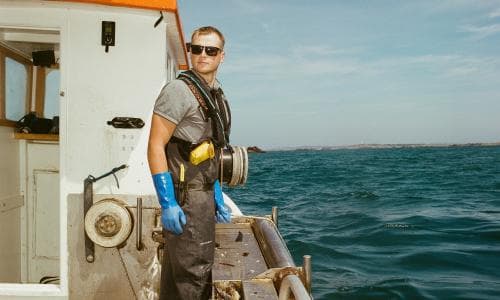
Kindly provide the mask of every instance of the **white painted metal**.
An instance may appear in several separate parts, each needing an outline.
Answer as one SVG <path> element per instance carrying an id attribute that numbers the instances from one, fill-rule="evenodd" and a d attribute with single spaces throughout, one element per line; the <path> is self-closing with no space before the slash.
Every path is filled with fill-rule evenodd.
<path id="1" fill-rule="evenodd" d="M 19 142 L 12 139 L 12 128 L 6 127 L 0 127 L 0 171 L 0 203 L 0 235 L 0 267 L 0 282 L 19 282 L 21 274 L 20 271 L 21 252 L 20 227 L 20 206 L 22 206 L 24 201 L 20 185 L 19 162 Z"/>
<path id="2" fill-rule="evenodd" d="M 30 300 L 34 299 L 39 300 L 58 300 L 67 299 L 67 296 L 62 295 L 61 291 L 59 287 L 55 285 L 35 284 L 2 284 L 0 291 L 0 299 L 4 300 Z"/>
<path id="3" fill-rule="evenodd" d="M 19 282 L 28 282 L 28 272 L 28 234 L 26 201 L 27 187 L 27 161 L 26 163 L 27 151 L 26 140 L 19 140 L 19 155 L 20 159 L 19 164 L 19 171 L 20 177 L 19 181 L 24 200 L 23 205 L 20 210 L 20 222 L 21 230 L 20 234 L 21 242 L 21 277 Z"/>
<path id="4" fill-rule="evenodd" d="M 18 31 L 12 30 L 14 31 L 3 32 L 3 39 L 6 41 L 17 42 L 22 41 L 22 42 L 45 43 L 59 43 L 59 36 L 56 31 L 55 34 L 53 31 L 41 32 L 35 32 L 31 33 L 23 31 Z"/>
<path id="5" fill-rule="evenodd" d="M 120 181 L 120 189 L 117 188 L 112 177 L 101 180 L 94 185 L 94 193 L 131 193 L 154 194 L 153 187 L 146 160 L 147 139 L 149 135 L 148 127 L 154 102 L 165 80 L 166 75 L 165 64 L 166 55 L 165 24 L 161 24 L 156 28 L 152 27 L 158 16 L 146 16 L 130 15 L 126 11 L 115 12 L 84 10 L 69 10 L 69 19 L 71 23 L 68 33 L 71 41 L 65 57 L 68 68 L 66 93 L 63 101 L 67 106 L 67 116 L 66 149 L 61 149 L 65 163 L 64 168 L 70 171 L 66 177 L 67 193 L 77 193 L 82 191 L 82 179 L 91 174 L 98 175 L 122 164 L 128 164 L 129 168 L 117 174 Z M 110 47 L 108 54 L 99 44 L 89 42 L 89 33 L 99 40 L 102 20 L 112 20 L 116 22 L 116 47 Z M 129 116 L 142 118 L 148 124 L 142 129 L 135 130 L 125 129 L 115 129 L 105 123 L 116 116 Z"/>
<path id="6" fill-rule="evenodd" d="M 59 189 L 59 152 L 58 145 L 53 143 L 36 143 L 30 142 L 25 145 L 27 145 L 27 173 L 28 177 L 27 190 L 27 218 L 28 222 L 27 226 L 28 264 L 28 282 L 33 283 L 38 283 L 43 276 L 59 276 Z"/>

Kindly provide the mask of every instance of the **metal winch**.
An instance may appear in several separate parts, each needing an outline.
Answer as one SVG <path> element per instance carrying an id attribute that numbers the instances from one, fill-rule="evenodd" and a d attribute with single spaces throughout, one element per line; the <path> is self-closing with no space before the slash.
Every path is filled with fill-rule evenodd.
<path id="1" fill-rule="evenodd" d="M 108 198 L 99 201 L 92 205 L 85 216 L 85 231 L 88 237 L 96 244 L 106 248 L 115 247 L 123 243 L 128 238 L 132 231 L 132 218 L 129 212 L 125 207 L 126 203 L 114 198 Z"/>

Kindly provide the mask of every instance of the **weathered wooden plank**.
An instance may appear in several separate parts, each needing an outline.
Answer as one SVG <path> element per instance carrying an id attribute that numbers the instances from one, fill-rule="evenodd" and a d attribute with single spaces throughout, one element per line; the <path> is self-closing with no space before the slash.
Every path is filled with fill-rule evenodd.
<path id="1" fill-rule="evenodd" d="M 267 266 L 263 257 L 257 241 L 254 236 L 250 224 L 217 224 L 216 231 L 216 242 L 215 257 L 213 271 L 213 280 L 241 280 L 250 279 L 267 270 Z"/>
<path id="2" fill-rule="evenodd" d="M 243 299 L 279 299 L 276 291 L 272 279 L 267 280 L 247 280 L 242 282 L 243 295 Z"/>

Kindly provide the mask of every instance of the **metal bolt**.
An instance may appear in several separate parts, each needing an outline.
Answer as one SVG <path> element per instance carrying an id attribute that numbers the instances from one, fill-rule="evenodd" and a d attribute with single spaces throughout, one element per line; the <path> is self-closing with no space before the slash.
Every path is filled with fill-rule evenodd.
<path id="1" fill-rule="evenodd" d="M 115 235 L 120 231 L 121 227 L 121 223 L 120 219 L 116 216 L 112 214 L 107 214 L 99 216 L 99 217 L 95 224 L 96 231 L 101 235 L 107 237 L 111 237 Z"/>

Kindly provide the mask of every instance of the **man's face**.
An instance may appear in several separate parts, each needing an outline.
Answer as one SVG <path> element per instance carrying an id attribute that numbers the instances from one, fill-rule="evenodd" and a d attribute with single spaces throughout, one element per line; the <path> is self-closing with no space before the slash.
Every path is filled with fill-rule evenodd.
<path id="1" fill-rule="evenodd" d="M 224 53 L 222 49 L 222 43 L 217 34 L 213 33 L 200 35 L 200 34 L 195 35 L 192 41 L 191 45 L 203 46 L 207 46 L 216 47 L 220 49 L 215 56 L 211 56 L 207 55 L 207 50 L 205 49 L 199 54 L 193 54 L 193 51 L 190 52 L 190 56 L 192 65 L 194 70 L 199 73 L 207 75 L 216 72 L 220 63 L 224 60 Z"/>

